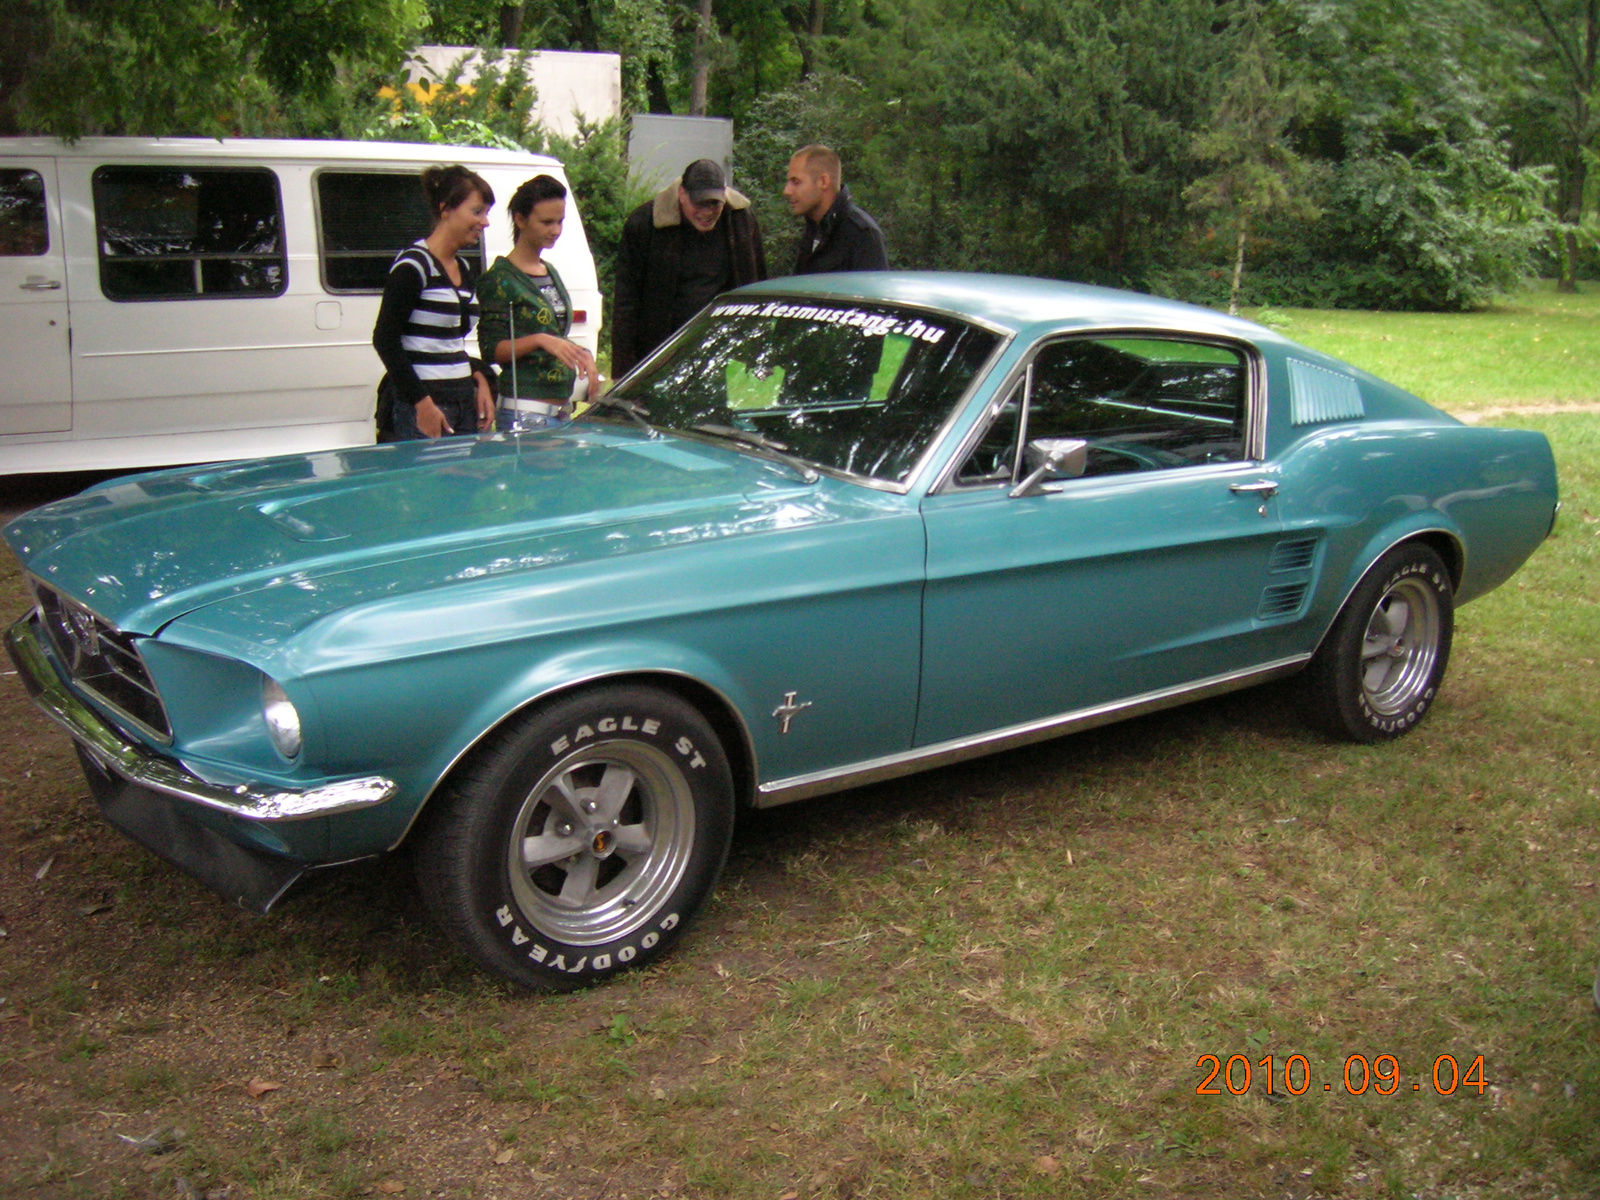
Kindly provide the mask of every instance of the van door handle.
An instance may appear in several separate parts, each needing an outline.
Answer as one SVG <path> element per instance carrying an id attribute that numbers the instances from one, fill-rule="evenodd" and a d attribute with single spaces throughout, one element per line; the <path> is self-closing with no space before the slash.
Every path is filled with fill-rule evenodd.
<path id="1" fill-rule="evenodd" d="M 42 291 L 59 290 L 63 284 L 58 280 L 50 280 L 35 276 L 30 276 L 20 286 L 21 290 Z"/>

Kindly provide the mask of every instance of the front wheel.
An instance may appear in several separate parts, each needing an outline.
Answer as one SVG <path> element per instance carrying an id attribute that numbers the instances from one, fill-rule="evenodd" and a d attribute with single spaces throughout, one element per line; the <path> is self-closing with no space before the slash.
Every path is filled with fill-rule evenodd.
<path id="1" fill-rule="evenodd" d="M 1453 634 L 1453 590 L 1450 575 L 1439 555 L 1424 543 L 1407 543 L 1391 550 L 1362 578 L 1305 674 L 1305 704 L 1313 721 L 1331 733 L 1360 742 L 1389 740 L 1407 733 L 1431 706 L 1446 671 Z"/>
<path id="2" fill-rule="evenodd" d="M 424 832 L 418 864 L 419 885 L 436 919 L 482 967 L 530 988 L 568 990 L 650 962 L 666 952 L 710 893 L 725 861 L 733 824 L 734 792 L 727 759 L 711 726 L 686 702 L 650 687 L 617 686 L 586 692 L 544 707 L 502 734 L 455 779 Z"/>

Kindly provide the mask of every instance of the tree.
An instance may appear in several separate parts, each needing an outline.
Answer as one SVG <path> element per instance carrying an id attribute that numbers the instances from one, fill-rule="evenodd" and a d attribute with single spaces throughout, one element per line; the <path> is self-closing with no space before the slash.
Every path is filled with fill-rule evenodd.
<path id="1" fill-rule="evenodd" d="M 1533 249 L 1547 235 L 1541 200 L 1549 186 L 1545 169 L 1516 162 L 1499 121 L 1503 100 L 1513 87 L 1524 39 L 1508 30 L 1498 5 L 1477 0 L 1293 0 L 1293 27 L 1280 43 L 1316 88 L 1317 106 L 1292 129 L 1300 154 L 1320 166 L 1317 199 L 1325 214 L 1315 225 L 1283 220 L 1270 230 L 1278 259 L 1289 266 L 1269 288 L 1271 302 L 1353 307 L 1463 309 L 1514 288 L 1531 269 Z"/>
<path id="2" fill-rule="evenodd" d="M 1215 28 L 1240 6 L 1235 0 L 998 0 L 986 5 L 950 6 L 930 0 L 905 0 L 891 8 L 875 6 L 857 28 L 827 43 L 822 67 L 862 81 L 861 125 L 869 131 L 860 156 L 845 165 L 853 189 L 885 227 L 892 263 L 903 266 L 1004 270 L 1138 286 L 1152 265 L 1178 251 L 1189 215 L 1181 193 L 1197 171 L 1188 151 L 1194 133 L 1215 102 L 1229 62 L 1229 44 Z"/>
<path id="3" fill-rule="evenodd" d="M 1545 119 L 1552 128 L 1556 174 L 1556 211 L 1561 223 L 1558 290 L 1576 292 L 1574 271 L 1580 242 L 1584 236 L 1584 211 L 1589 161 L 1600 143 L 1600 124 L 1594 108 L 1597 60 L 1600 55 L 1600 0 L 1521 0 L 1520 7 L 1526 30 L 1539 46 L 1535 59 L 1546 85 L 1542 97 Z"/>
<path id="4" fill-rule="evenodd" d="M 712 51 L 716 32 L 714 20 L 712 0 L 697 0 L 694 27 L 689 106 L 689 115 L 706 116 L 707 93 L 711 68 Z"/>
<path id="5" fill-rule="evenodd" d="M 1248 28 L 1236 67 L 1206 127 L 1192 138 L 1193 157 L 1214 167 L 1183 191 L 1191 206 L 1223 215 L 1233 226 L 1236 242 L 1228 311 L 1236 316 L 1248 238 L 1254 221 L 1272 212 L 1314 220 L 1319 211 L 1306 194 L 1312 168 L 1292 148 L 1287 135 L 1292 122 L 1309 108 L 1312 93 L 1301 83 L 1289 77 L 1257 12 L 1246 17 Z"/>
<path id="6" fill-rule="evenodd" d="M 297 132 L 326 121 L 328 112 L 340 103 L 340 75 L 364 64 L 394 68 L 412 39 L 424 11 L 416 0 L 179 0 L 158 7 L 136 0 L 16 0 L 8 7 L 7 22 L 20 10 L 30 24 L 28 40 L 39 49 L 11 68 L 14 84 L 0 100 L 0 128 L 74 138 L 90 134 L 239 135 Z"/>

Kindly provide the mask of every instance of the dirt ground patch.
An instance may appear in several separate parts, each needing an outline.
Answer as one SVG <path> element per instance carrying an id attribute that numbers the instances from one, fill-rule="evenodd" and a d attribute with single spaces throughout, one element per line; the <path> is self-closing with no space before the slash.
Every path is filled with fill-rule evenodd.
<path id="1" fill-rule="evenodd" d="M 1451 415 L 1468 424 L 1474 424 L 1507 416 L 1542 415 L 1573 413 L 1600 413 L 1600 403 L 1567 403 L 1563 404 L 1507 404 L 1452 411 Z"/>

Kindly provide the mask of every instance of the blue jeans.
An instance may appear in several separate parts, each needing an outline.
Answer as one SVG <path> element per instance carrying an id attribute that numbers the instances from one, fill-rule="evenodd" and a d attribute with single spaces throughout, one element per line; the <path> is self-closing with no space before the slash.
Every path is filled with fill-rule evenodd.
<path id="1" fill-rule="evenodd" d="M 474 380 L 463 381 L 451 380 L 428 381 L 429 393 L 437 407 L 441 410 L 455 435 L 474 435 L 479 432 L 476 402 L 476 385 Z M 415 405 L 398 398 L 393 403 L 394 440 L 423 440 L 427 437 L 416 425 Z"/>

